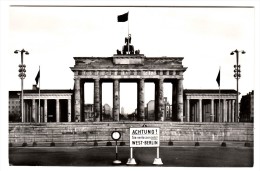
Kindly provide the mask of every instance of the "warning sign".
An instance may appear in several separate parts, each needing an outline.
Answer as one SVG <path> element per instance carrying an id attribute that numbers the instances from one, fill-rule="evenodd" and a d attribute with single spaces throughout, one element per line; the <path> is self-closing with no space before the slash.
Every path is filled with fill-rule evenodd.
<path id="1" fill-rule="evenodd" d="M 160 133 L 159 128 L 149 128 L 145 127 L 147 128 L 130 128 L 130 147 L 159 147 L 160 143 L 159 134 Z"/>

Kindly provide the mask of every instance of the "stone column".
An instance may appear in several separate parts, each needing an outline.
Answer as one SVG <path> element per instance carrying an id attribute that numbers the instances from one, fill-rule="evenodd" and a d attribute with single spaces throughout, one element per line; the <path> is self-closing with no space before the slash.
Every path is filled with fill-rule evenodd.
<path id="1" fill-rule="evenodd" d="M 71 122 L 71 99 L 68 99 L 68 122 Z"/>
<path id="2" fill-rule="evenodd" d="M 44 122 L 47 123 L 47 107 L 48 109 L 47 104 L 47 99 L 44 99 Z"/>
<path id="3" fill-rule="evenodd" d="M 27 120 L 28 122 L 32 122 L 32 103 L 29 103 L 28 106 L 28 111 Z"/>
<path id="4" fill-rule="evenodd" d="M 202 99 L 199 99 L 199 122 L 202 122 Z"/>
<path id="5" fill-rule="evenodd" d="M 231 105 L 232 105 L 231 110 L 231 115 L 232 119 L 231 122 L 235 122 L 234 121 L 235 107 L 235 100 L 232 100 Z"/>
<path id="6" fill-rule="evenodd" d="M 194 122 L 195 122 L 195 105 L 192 105 L 191 108 L 191 113 L 192 117 L 191 115 L 191 121 Z"/>
<path id="7" fill-rule="evenodd" d="M 81 108 L 80 113 L 80 118 L 79 122 L 85 122 L 85 118 L 84 107 L 84 85 L 85 83 L 82 79 L 80 82 L 80 104 Z"/>
<path id="8" fill-rule="evenodd" d="M 199 100 L 197 100 L 196 105 L 196 122 L 199 122 L 200 120 L 199 106 Z"/>
<path id="9" fill-rule="evenodd" d="M 172 121 L 177 121 L 177 83 L 174 79 L 172 82 Z"/>
<path id="10" fill-rule="evenodd" d="M 40 123 L 41 121 L 41 116 L 40 103 L 38 98 L 37 100 L 37 105 L 38 103 L 37 108 L 37 122 Z"/>
<path id="11" fill-rule="evenodd" d="M 194 122 L 198 122 L 198 103 L 197 101 L 194 105 L 194 109 L 195 113 L 194 111 L 195 117 L 194 118 Z"/>
<path id="12" fill-rule="evenodd" d="M 102 99 L 102 83 L 100 80 L 100 87 L 99 85 L 100 89 L 99 91 L 100 93 L 99 97 L 100 95 L 100 121 L 104 120 L 103 119 L 103 112 Z"/>
<path id="13" fill-rule="evenodd" d="M 74 85 L 75 83 L 74 96 L 74 104 L 75 118 L 75 122 L 80 122 L 81 118 L 81 107 L 80 102 L 81 104 L 80 88 L 80 78 L 75 78 Z"/>
<path id="14" fill-rule="evenodd" d="M 177 120 L 183 122 L 183 79 L 179 79 L 178 82 L 177 98 L 177 103 L 178 109 L 177 116 Z"/>
<path id="15" fill-rule="evenodd" d="M 56 99 L 56 122 L 60 122 L 60 108 L 59 99 Z"/>
<path id="16" fill-rule="evenodd" d="M 158 95 L 157 93 L 158 104 L 157 108 L 158 114 L 158 120 L 160 121 L 164 121 L 163 111 L 164 105 L 163 98 L 164 94 L 163 89 L 163 79 L 159 79 L 158 82 L 158 88 L 157 86 L 158 90 L 157 88 Z"/>
<path id="17" fill-rule="evenodd" d="M 197 102 L 195 102 L 194 105 L 194 122 L 197 122 Z"/>
<path id="18" fill-rule="evenodd" d="M 138 108 L 137 112 L 138 120 L 140 121 L 144 121 L 145 119 L 144 104 L 144 79 L 140 79 L 138 82 L 138 97 L 137 108 Z"/>
<path id="19" fill-rule="evenodd" d="M 95 79 L 94 82 L 94 107 L 95 121 L 98 122 L 100 121 L 100 81 L 99 79 Z"/>
<path id="20" fill-rule="evenodd" d="M 214 122 L 214 114 L 215 116 L 214 111 L 214 99 L 211 99 L 211 115 L 210 119 L 211 117 L 211 122 Z"/>
<path id="21" fill-rule="evenodd" d="M 113 120 L 118 121 L 119 121 L 120 107 L 120 89 L 119 80 L 117 79 L 116 78 L 113 82 Z"/>
<path id="22" fill-rule="evenodd" d="M 190 122 L 190 99 L 187 99 L 186 102 L 187 106 L 186 107 L 187 111 L 186 109 L 186 122 Z"/>
<path id="23" fill-rule="evenodd" d="M 223 100 L 222 103 L 220 99 L 220 103 L 219 106 L 220 104 L 219 111 L 219 121 L 220 123 L 223 122 L 223 118 L 222 120 L 223 116 Z"/>
<path id="24" fill-rule="evenodd" d="M 27 105 L 27 115 L 26 113 L 27 117 L 27 119 L 30 123 L 30 117 L 31 113 L 30 108 L 30 104 L 28 100 Z"/>
<path id="25" fill-rule="evenodd" d="M 227 118 L 227 122 L 231 122 L 231 100 L 229 100 L 227 101 L 228 105 L 228 111 Z"/>
<path id="26" fill-rule="evenodd" d="M 228 122 L 229 118 L 228 114 L 229 116 L 229 100 L 226 100 L 225 106 L 226 104 L 226 109 L 225 122 Z"/>
<path id="27" fill-rule="evenodd" d="M 36 108 L 35 99 L 32 99 L 32 122 L 37 122 L 36 117 Z"/>
<path id="28" fill-rule="evenodd" d="M 207 105 L 202 103 L 202 122 L 205 122 L 206 117 L 205 119 L 205 117 L 206 109 Z"/>
<path id="29" fill-rule="evenodd" d="M 223 118 L 222 122 L 227 122 L 227 103 L 226 99 L 223 99 Z"/>
<path id="30" fill-rule="evenodd" d="M 232 122 L 232 112 L 233 108 L 232 103 L 233 100 L 230 100 L 230 115 L 229 113 L 230 118 L 230 122 Z"/>

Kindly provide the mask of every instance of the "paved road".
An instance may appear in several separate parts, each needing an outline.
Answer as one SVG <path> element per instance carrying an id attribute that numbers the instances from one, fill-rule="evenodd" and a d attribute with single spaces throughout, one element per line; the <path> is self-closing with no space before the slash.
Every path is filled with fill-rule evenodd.
<path id="1" fill-rule="evenodd" d="M 106 147 L 94 146 L 92 147 L 19 147 L 9 148 L 9 161 L 10 165 L 47 166 L 116 166 L 112 163 L 115 158 L 115 146 Z M 201 147 L 203 146 L 195 147 L 169 147 L 160 147 L 160 157 L 163 163 L 163 166 L 180 167 L 253 167 L 253 147 Z M 156 148 L 134 148 L 134 157 L 137 163 L 137 166 L 153 166 L 153 161 L 156 156 Z M 126 163 L 129 156 L 130 147 L 124 146 L 118 146 L 118 157 L 122 162 L 121 166 L 127 166 Z"/>

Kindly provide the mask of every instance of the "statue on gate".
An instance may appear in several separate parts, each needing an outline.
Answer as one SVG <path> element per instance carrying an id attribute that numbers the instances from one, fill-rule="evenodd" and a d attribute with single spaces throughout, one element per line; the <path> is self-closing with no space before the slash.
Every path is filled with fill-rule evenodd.
<path id="1" fill-rule="evenodd" d="M 129 54 L 133 55 L 136 54 L 140 54 L 140 50 L 138 50 L 134 51 L 134 47 L 135 46 L 131 45 L 131 34 L 129 34 L 128 37 L 125 37 L 125 44 L 122 48 L 122 51 L 121 51 L 117 49 L 117 55 L 122 55 L 120 54 L 125 55 Z"/>

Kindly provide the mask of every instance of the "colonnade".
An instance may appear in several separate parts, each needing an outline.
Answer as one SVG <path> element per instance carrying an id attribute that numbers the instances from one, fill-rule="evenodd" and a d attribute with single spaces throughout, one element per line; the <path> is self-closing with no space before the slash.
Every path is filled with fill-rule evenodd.
<path id="1" fill-rule="evenodd" d="M 211 98 L 205 99 L 206 98 L 190 99 L 186 99 L 185 106 L 185 117 L 187 122 L 238 122 L 238 117 L 236 113 L 235 112 L 235 102 L 236 100 L 232 98 L 230 99 L 224 99 L 226 98 L 218 99 L 217 99 L 213 97 L 210 99 Z"/>
<path id="2" fill-rule="evenodd" d="M 155 82 L 155 121 L 164 121 L 165 117 L 163 112 L 164 104 L 164 98 L 163 83 L 166 81 L 162 78 L 156 79 L 149 79 L 141 78 L 139 79 L 109 79 L 109 81 L 113 83 L 113 115 L 114 121 L 119 121 L 120 107 L 120 82 L 137 82 L 137 118 L 140 122 L 145 120 L 145 106 L 144 102 L 145 90 L 145 82 Z M 84 84 L 86 80 L 79 78 L 74 78 L 75 83 L 74 92 L 75 93 L 74 98 L 75 122 L 84 122 L 84 116 L 83 112 L 84 104 Z M 178 121 L 183 121 L 183 79 L 173 79 L 171 80 L 166 80 L 168 82 L 172 82 L 173 88 L 174 90 L 172 94 L 172 99 L 176 101 L 174 108 L 177 110 L 172 110 L 174 116 L 173 121 L 175 117 Z M 106 79 L 95 78 L 97 79 L 88 79 L 87 81 L 94 82 L 94 114 L 96 122 L 102 121 L 102 82 L 107 81 Z"/>
<path id="3" fill-rule="evenodd" d="M 61 115 L 65 115 L 65 113 L 61 113 L 61 109 L 60 100 L 67 100 L 67 113 L 66 120 L 67 122 L 71 122 L 71 112 L 72 114 L 71 105 L 71 99 L 41 99 L 39 104 L 39 99 L 28 99 L 28 98 L 24 100 L 24 114 L 25 112 L 24 118 L 25 116 L 24 121 L 27 122 L 45 123 L 48 122 L 61 122 Z M 56 112 L 52 111 L 48 113 L 48 102 L 49 100 L 53 102 L 55 102 L 55 111 Z M 53 119 L 48 119 L 48 117 L 52 118 Z M 40 109 L 39 107 L 40 104 Z"/>

